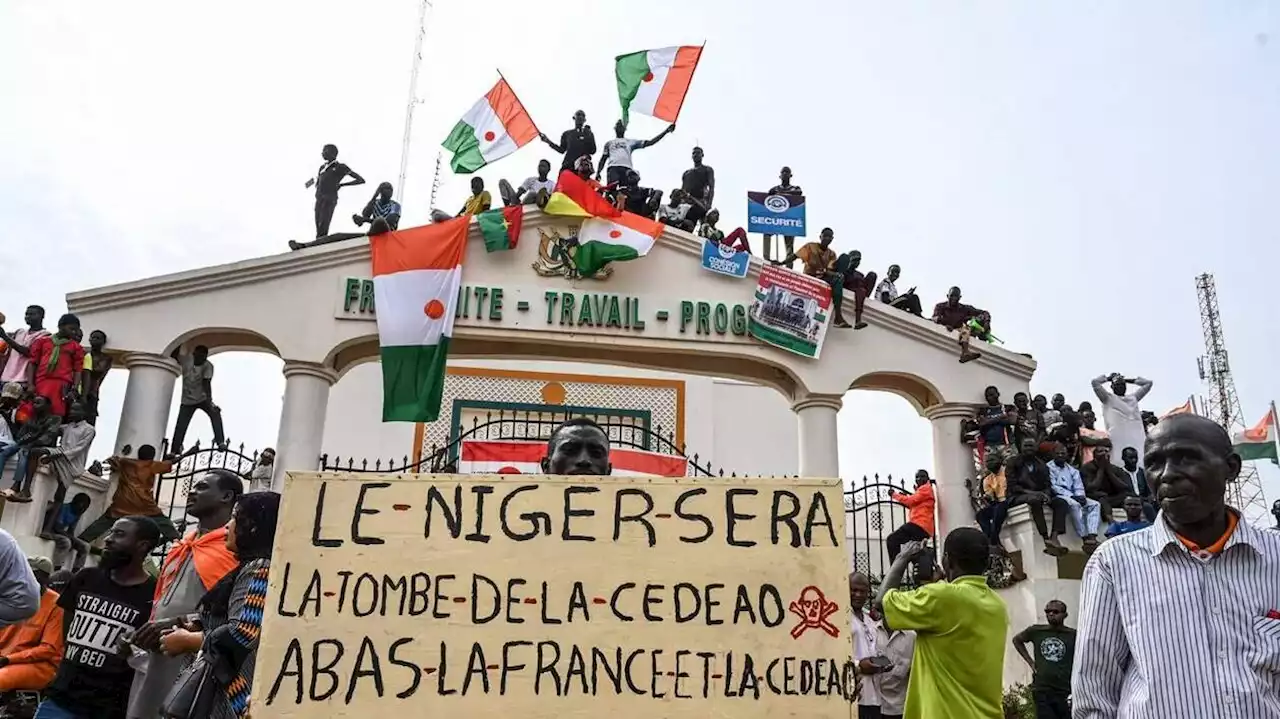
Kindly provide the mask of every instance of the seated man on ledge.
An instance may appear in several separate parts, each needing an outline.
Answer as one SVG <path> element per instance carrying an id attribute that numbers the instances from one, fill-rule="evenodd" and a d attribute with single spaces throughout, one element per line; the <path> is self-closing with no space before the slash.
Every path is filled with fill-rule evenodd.
<path id="1" fill-rule="evenodd" d="M 718 209 L 712 209 L 705 217 L 698 231 L 698 236 L 708 240 L 718 245 L 730 248 L 735 251 L 751 253 L 746 231 L 740 226 L 727 236 L 716 226 L 720 218 Z"/>
<path id="2" fill-rule="evenodd" d="M 370 223 L 370 230 L 366 233 L 333 233 L 309 242 L 289 241 L 290 249 L 295 250 L 378 234 L 397 229 L 401 213 L 401 205 L 392 199 L 395 190 L 390 182 L 382 182 L 361 213 L 352 215 L 353 222 L 359 227 L 366 223 Z"/>
<path id="3" fill-rule="evenodd" d="M 894 264 L 889 266 L 885 279 L 881 281 L 876 289 L 876 294 L 879 300 L 896 308 L 918 316 L 922 316 L 922 310 L 919 298 L 915 293 L 915 287 L 910 288 L 906 293 L 899 294 L 896 288 L 896 281 L 901 275 L 900 265 Z"/>
<path id="4" fill-rule="evenodd" d="M 803 262 L 803 274 L 826 281 L 831 287 L 832 295 L 832 322 L 836 328 L 851 328 L 850 324 L 843 319 L 842 308 L 844 277 L 835 271 L 836 253 L 830 248 L 835 234 L 831 228 L 827 227 L 821 230 L 819 242 L 809 242 L 780 261 L 770 261 L 776 266 L 784 265 L 790 267 L 797 258 Z"/>
<path id="5" fill-rule="evenodd" d="M 52 682 L 63 654 L 63 609 L 57 605 L 59 594 L 48 587 L 54 566 L 46 557 L 33 557 L 28 560 L 41 592 L 39 608 L 34 616 L 25 622 L 0 629 L 0 692 L 27 691 L 42 691 Z"/>
<path id="6" fill-rule="evenodd" d="M 958 332 L 958 341 L 961 351 L 959 361 L 964 364 L 980 357 L 981 353 L 970 350 L 970 336 L 975 333 L 970 326 L 970 321 L 975 320 L 981 328 L 978 338 L 984 340 L 990 336 L 991 324 L 991 317 L 989 313 L 974 307 L 960 303 L 961 293 L 960 287 L 954 286 L 948 290 L 947 300 L 936 305 L 932 317 L 934 321 L 949 330 Z"/>

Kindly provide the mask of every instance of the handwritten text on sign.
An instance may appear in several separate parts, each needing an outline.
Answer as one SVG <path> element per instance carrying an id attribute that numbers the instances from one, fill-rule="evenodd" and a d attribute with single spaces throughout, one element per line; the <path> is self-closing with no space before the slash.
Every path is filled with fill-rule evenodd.
<path id="1" fill-rule="evenodd" d="M 572 716 L 667 717 L 848 717 L 855 681 L 850 663 L 842 502 L 836 480 L 501 477 L 497 476 L 389 476 L 291 473 L 286 486 L 253 693 L 255 717 L 372 717 L 379 708 L 409 709 L 424 715 L 554 717 Z"/>

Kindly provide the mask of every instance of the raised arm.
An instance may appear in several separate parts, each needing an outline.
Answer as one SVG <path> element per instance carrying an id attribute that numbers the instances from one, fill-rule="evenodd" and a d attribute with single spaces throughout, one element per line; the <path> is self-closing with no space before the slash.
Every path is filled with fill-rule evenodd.
<path id="1" fill-rule="evenodd" d="M 608 157 L 607 147 L 601 154 L 595 174 L 596 179 L 599 180 L 607 163 Z"/>
<path id="2" fill-rule="evenodd" d="M 561 146 L 551 141 L 545 134 L 540 132 L 539 134 L 539 138 L 556 152 L 562 155 L 566 150 Z"/>
<path id="3" fill-rule="evenodd" d="M 1134 393 L 1135 400 L 1140 401 L 1149 393 L 1153 385 L 1153 381 L 1140 377 L 1135 377 L 1132 381 L 1138 388 Z"/>
<path id="4" fill-rule="evenodd" d="M 24 345 L 16 341 L 1 328 L 0 329 L 0 340 L 4 340 L 12 350 L 25 357 L 29 357 L 30 353 L 30 345 Z"/>
<path id="5" fill-rule="evenodd" d="M 1100 375 L 1091 381 L 1092 388 L 1099 400 L 1105 403 L 1109 401 L 1111 394 L 1105 388 L 1105 384 L 1109 378 L 1107 375 Z"/>
<path id="6" fill-rule="evenodd" d="M 675 130 L 676 125 L 673 123 L 666 128 L 656 136 L 649 140 L 641 141 L 637 146 L 637 148 L 644 148 L 656 144 L 666 136 Z"/>
<path id="7" fill-rule="evenodd" d="M 1132 660 L 1124 630 L 1112 575 L 1105 550 L 1092 558 L 1086 566 L 1081 587 L 1079 625 L 1077 629 L 1075 658 L 1072 677 L 1072 695 L 1074 716 L 1078 719 L 1113 719 L 1117 716 L 1125 670 Z"/>

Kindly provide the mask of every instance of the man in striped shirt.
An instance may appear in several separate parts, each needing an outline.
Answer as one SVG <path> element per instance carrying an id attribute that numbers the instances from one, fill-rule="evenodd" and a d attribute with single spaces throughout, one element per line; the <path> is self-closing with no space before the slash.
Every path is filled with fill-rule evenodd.
<path id="1" fill-rule="evenodd" d="M 1225 716 L 1253 719 L 1280 717 L 1280 535 L 1255 529 L 1242 521 L 1238 512 L 1225 504 L 1226 483 L 1236 480 L 1242 464 L 1226 431 L 1208 419 L 1192 415 L 1174 415 L 1154 426 L 1146 440 L 1145 469 L 1161 511 L 1153 526 L 1109 540 L 1091 558 L 1084 573 L 1072 690 L 1075 719 L 1198 719 Z"/>

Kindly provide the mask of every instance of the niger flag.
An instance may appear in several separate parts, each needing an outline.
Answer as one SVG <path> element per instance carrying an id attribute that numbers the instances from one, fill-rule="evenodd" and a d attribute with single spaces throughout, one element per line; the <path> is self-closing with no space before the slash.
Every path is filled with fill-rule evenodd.
<path id="1" fill-rule="evenodd" d="M 662 225 L 654 220 L 618 209 L 597 193 L 590 183 L 567 169 L 560 174 L 555 191 L 549 199 L 544 209 L 547 214 L 585 218 L 578 233 L 579 246 L 574 256 L 574 265 L 582 275 L 594 274 L 610 262 L 630 260 L 646 255 L 662 232 Z"/>

